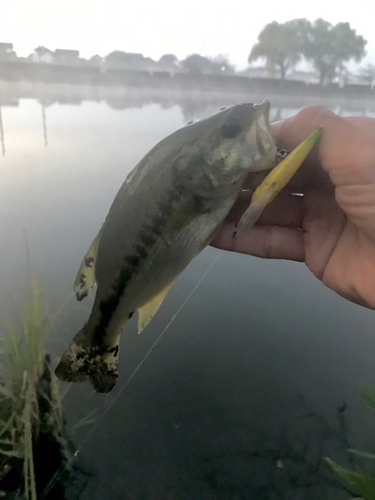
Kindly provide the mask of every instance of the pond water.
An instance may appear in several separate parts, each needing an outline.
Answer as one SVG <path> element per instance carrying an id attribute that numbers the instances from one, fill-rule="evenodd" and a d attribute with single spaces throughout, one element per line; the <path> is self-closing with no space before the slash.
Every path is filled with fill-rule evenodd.
<path id="1" fill-rule="evenodd" d="M 320 284 L 303 265 L 282 261 L 268 261 L 207 248 L 179 277 L 157 315 L 141 335 L 137 335 L 135 317 L 126 326 L 121 345 L 120 377 L 116 388 L 109 395 L 99 395 L 86 383 L 71 386 L 63 404 L 69 425 L 94 412 L 91 423 L 77 430 L 73 439 L 79 453 L 75 460 L 86 473 L 85 481 L 72 475 L 66 498 L 95 499 L 343 499 L 350 498 L 323 463 L 326 455 L 346 466 L 349 456 L 345 450 L 351 446 L 369 450 L 374 448 L 373 420 L 359 399 L 360 383 L 375 382 L 375 333 L 373 312 L 349 303 Z M 45 302 L 51 313 L 59 316 L 49 347 L 58 357 L 87 318 L 93 301 L 93 293 L 81 303 L 76 302 L 71 290 L 80 262 L 102 223 L 114 197 L 129 171 L 154 144 L 190 120 L 208 115 L 228 103 L 228 99 L 213 106 L 200 103 L 162 105 L 154 103 L 110 107 L 107 102 L 57 103 L 48 106 L 33 99 L 20 99 L 15 105 L 1 107 L 0 206 L 0 292 L 2 320 L 23 299 L 27 275 L 27 247 L 30 255 L 33 274 L 41 280 Z M 299 110 L 293 103 L 274 109 L 272 118 L 282 118 Z M 370 108 L 357 112 L 342 104 L 339 111 L 334 103 L 331 107 L 343 114 L 374 114 Z"/>

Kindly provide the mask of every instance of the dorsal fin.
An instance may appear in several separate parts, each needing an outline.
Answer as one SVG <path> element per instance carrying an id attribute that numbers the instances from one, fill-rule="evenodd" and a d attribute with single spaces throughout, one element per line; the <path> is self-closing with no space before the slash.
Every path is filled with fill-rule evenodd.
<path id="1" fill-rule="evenodd" d="M 155 296 L 147 303 L 138 309 L 138 333 L 140 333 L 146 326 L 155 314 L 161 305 L 167 294 L 172 285 L 173 284 L 169 284 L 164 290 L 162 290 L 159 294 Z"/>
<path id="2" fill-rule="evenodd" d="M 101 230 L 93 241 L 88 251 L 84 257 L 80 267 L 76 278 L 74 284 L 74 291 L 76 295 L 77 300 L 81 300 L 88 295 L 88 293 L 95 284 L 96 282 L 95 269 L 98 245 L 100 237 L 101 232 Z"/>

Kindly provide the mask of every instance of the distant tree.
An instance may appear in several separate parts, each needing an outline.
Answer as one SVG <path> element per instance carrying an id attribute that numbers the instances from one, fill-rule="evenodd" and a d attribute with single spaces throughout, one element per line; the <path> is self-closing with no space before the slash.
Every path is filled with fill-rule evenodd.
<path id="1" fill-rule="evenodd" d="M 17 58 L 17 54 L 16 53 L 13 49 L 13 44 L 11 43 L 0 43 L 0 60 L 5 60 L 9 61 L 18 59 Z"/>
<path id="2" fill-rule="evenodd" d="M 130 54 L 126 53 L 127 52 L 115 50 L 107 55 L 104 60 L 108 63 L 119 64 L 125 64 L 129 63 L 130 59 Z"/>
<path id="3" fill-rule="evenodd" d="M 210 59 L 212 63 L 212 72 L 223 73 L 233 73 L 235 72 L 235 68 L 230 62 L 227 56 L 223 55 L 224 54 L 220 54 Z"/>
<path id="4" fill-rule="evenodd" d="M 105 59 L 97 54 L 93 55 L 88 61 L 88 63 L 90 66 L 94 66 L 101 67 Z"/>
<path id="5" fill-rule="evenodd" d="M 205 57 L 198 54 L 192 54 L 185 59 L 181 61 L 180 65 L 184 68 L 190 72 L 195 73 L 218 73 L 222 74 L 224 72 L 229 73 L 236 72 L 234 67 L 228 60 L 227 56 L 220 54 L 214 57 Z"/>
<path id="6" fill-rule="evenodd" d="M 53 51 L 43 46 L 38 46 L 38 47 L 34 49 L 34 52 L 40 56 L 40 57 L 47 54 L 53 54 Z"/>
<path id="7" fill-rule="evenodd" d="M 375 65 L 371 64 L 367 64 L 367 66 L 366 67 L 361 69 L 361 73 L 364 77 L 369 86 L 371 86 L 372 87 L 375 82 Z"/>
<path id="8" fill-rule="evenodd" d="M 365 55 L 365 46 L 368 42 L 361 36 L 356 34 L 355 30 L 351 28 L 349 23 L 339 23 L 333 26 L 332 24 L 322 19 L 317 19 L 311 26 L 308 34 L 308 38 L 304 50 L 304 55 L 306 59 L 312 63 L 320 75 L 320 84 L 325 84 L 331 82 L 336 75 L 345 68 L 344 63 L 354 59 L 356 62 L 360 62 Z"/>
<path id="9" fill-rule="evenodd" d="M 165 54 L 159 59 L 159 63 L 161 63 L 170 66 L 178 66 L 179 62 L 178 57 L 173 54 Z"/>
<path id="10" fill-rule="evenodd" d="M 105 61 L 106 65 L 114 67 L 125 67 L 133 69 L 149 69 L 157 63 L 150 58 L 146 58 L 140 53 L 129 53 L 117 50 L 112 52 L 105 57 Z"/>
<path id="11" fill-rule="evenodd" d="M 50 63 L 53 62 L 54 58 L 54 52 L 49 49 L 43 46 L 37 46 L 39 47 L 35 48 L 33 53 L 28 56 L 28 60 L 29 59 L 35 62 L 46 62 Z"/>
<path id="12" fill-rule="evenodd" d="M 180 62 L 181 66 L 190 72 L 195 73 L 211 73 L 213 68 L 213 64 L 211 60 L 198 54 L 193 54 L 188 56 Z"/>
<path id="13" fill-rule="evenodd" d="M 303 55 L 310 26 L 310 22 L 305 19 L 295 19 L 281 24 L 274 21 L 266 25 L 260 33 L 258 37 L 258 41 L 252 48 L 248 60 L 249 63 L 260 59 L 265 59 L 267 66 L 273 74 L 277 68 L 280 72 L 281 78 L 285 79 L 287 72 L 291 69 L 299 62 Z"/>

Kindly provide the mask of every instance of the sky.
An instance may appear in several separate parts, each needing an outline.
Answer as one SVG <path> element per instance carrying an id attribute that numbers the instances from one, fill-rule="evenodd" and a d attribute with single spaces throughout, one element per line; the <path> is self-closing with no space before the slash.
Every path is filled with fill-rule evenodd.
<path id="1" fill-rule="evenodd" d="M 192 53 L 198 53 L 204 56 L 214 56 L 220 53 L 227 55 L 239 70 L 247 66 L 247 57 L 260 31 L 266 24 L 275 20 L 281 22 L 300 17 L 305 17 L 312 21 L 320 17 L 334 24 L 342 21 L 350 23 L 351 27 L 368 40 L 367 50 L 368 54 L 362 64 L 375 63 L 375 35 L 372 11 L 373 0 L 358 0 L 351 2 L 320 0 L 307 1 L 299 0 L 233 0 L 227 1 L 215 0 L 97 0 L 2 0 L 0 21 L 0 42 L 13 42 L 15 50 L 19 56 L 27 56 L 40 44 L 53 50 L 57 48 L 79 49 L 81 57 L 88 58 L 95 54 L 104 56 L 113 50 L 142 53 L 155 59 L 166 53 L 175 53 L 180 60 Z"/>

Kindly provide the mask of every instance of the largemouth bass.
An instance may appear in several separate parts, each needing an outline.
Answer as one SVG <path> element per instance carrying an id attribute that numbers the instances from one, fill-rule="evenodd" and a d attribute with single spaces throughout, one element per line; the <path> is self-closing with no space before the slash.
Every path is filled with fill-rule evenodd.
<path id="1" fill-rule="evenodd" d="M 176 131 L 160 142 L 145 156 L 128 176 L 120 189 L 98 234 L 83 260 L 75 282 L 76 297 L 80 301 L 97 282 L 97 291 L 91 314 L 87 322 L 74 338 L 56 367 L 56 374 L 61 380 L 79 382 L 89 378 L 97 392 L 110 392 L 118 378 L 118 360 L 120 335 L 125 322 L 138 310 L 138 329 L 142 330 L 158 309 L 175 279 L 188 265 L 213 239 L 223 221 L 236 201 L 249 174 L 272 169 L 277 163 L 277 149 L 270 133 L 268 101 L 258 105 L 240 104 L 222 110 L 214 115 Z"/>

